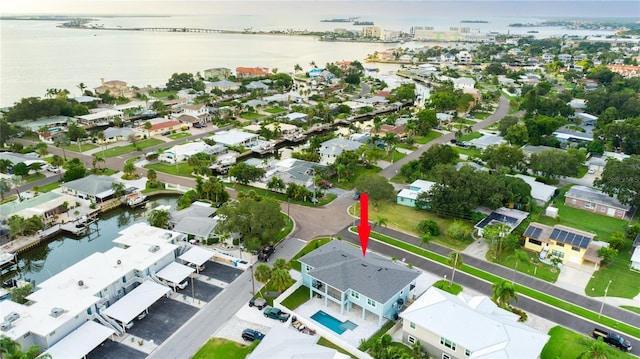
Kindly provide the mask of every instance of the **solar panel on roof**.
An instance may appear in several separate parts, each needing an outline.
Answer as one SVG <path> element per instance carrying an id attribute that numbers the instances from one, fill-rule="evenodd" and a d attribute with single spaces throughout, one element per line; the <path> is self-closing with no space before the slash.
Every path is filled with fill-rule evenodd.
<path id="1" fill-rule="evenodd" d="M 542 229 L 534 226 L 529 226 L 525 232 L 524 235 L 527 237 L 531 238 L 538 239 L 542 231 Z"/>
<path id="2" fill-rule="evenodd" d="M 558 229 L 554 229 L 551 233 L 550 238 L 558 241 L 566 243 L 583 248 L 587 248 L 589 243 L 591 239 L 588 237 L 579 234 L 573 233 Z"/>

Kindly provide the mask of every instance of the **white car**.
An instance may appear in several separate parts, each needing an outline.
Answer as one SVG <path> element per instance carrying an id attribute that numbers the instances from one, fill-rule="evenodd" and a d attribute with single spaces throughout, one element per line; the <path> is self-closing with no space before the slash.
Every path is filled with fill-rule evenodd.
<path id="1" fill-rule="evenodd" d="M 589 168 L 588 173 L 590 174 L 594 174 L 596 171 L 596 169 L 594 168 Z"/>
<path id="2" fill-rule="evenodd" d="M 56 173 L 60 173 L 61 171 L 61 169 L 60 168 L 55 166 L 50 165 L 46 167 L 46 170 L 50 172 Z"/>

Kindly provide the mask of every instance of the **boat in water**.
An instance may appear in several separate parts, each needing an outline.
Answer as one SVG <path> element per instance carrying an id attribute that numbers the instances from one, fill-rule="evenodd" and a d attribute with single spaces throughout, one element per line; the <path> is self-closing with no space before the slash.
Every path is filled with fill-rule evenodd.
<path id="1" fill-rule="evenodd" d="M 145 203 L 147 196 L 142 193 L 138 191 L 136 191 L 126 196 L 126 204 L 130 207 L 136 207 Z"/>

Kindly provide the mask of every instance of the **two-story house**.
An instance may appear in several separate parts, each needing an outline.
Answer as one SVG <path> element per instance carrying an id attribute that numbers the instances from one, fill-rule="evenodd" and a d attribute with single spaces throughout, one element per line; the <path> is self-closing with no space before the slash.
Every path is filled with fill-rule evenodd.
<path id="1" fill-rule="evenodd" d="M 433 358 L 452 359 L 539 358 L 542 350 L 548 340 L 549 336 L 518 322 L 519 316 L 506 310 L 500 308 L 486 296 L 469 296 L 463 293 L 455 296 L 432 286 L 405 310 L 399 315 L 403 320 L 402 340 L 410 346 L 418 342 Z"/>
<path id="2" fill-rule="evenodd" d="M 420 273 L 417 271 L 373 253 L 368 253 L 364 258 L 360 248 L 339 240 L 334 240 L 300 258 L 303 285 L 309 288 L 309 294 L 310 298 L 315 295 L 322 296 L 326 307 L 330 301 L 339 305 L 341 314 L 355 310 L 361 310 L 363 321 L 368 312 L 378 316 L 378 325 L 382 326 L 384 318 L 391 319 L 397 319 L 399 312 L 410 297 L 415 286 L 415 282 Z"/>
<path id="3" fill-rule="evenodd" d="M 344 151 L 354 151 L 358 149 L 362 144 L 361 142 L 354 141 L 341 138 L 336 138 L 329 140 L 322 143 L 319 150 L 320 158 L 320 164 L 325 165 L 329 165 L 335 162 L 336 158 L 340 156 Z"/>
<path id="4" fill-rule="evenodd" d="M 242 67 L 237 67 L 236 70 L 236 78 L 239 79 L 258 77 L 261 77 L 270 76 L 269 70 L 268 68 L 256 67 L 252 68 Z"/>

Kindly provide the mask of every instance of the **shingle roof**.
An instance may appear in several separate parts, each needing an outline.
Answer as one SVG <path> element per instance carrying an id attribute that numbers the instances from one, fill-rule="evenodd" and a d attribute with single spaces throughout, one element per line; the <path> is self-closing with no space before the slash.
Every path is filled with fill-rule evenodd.
<path id="1" fill-rule="evenodd" d="M 584 186 L 573 186 L 566 192 L 565 197 L 570 198 L 574 198 L 586 201 L 604 205 L 628 211 L 631 207 L 627 205 L 621 204 L 615 197 L 611 197 L 607 194 L 598 190 Z"/>
<path id="2" fill-rule="evenodd" d="M 102 194 L 109 191 L 113 191 L 112 184 L 118 180 L 108 176 L 104 176 L 90 175 L 89 176 L 82 178 L 63 184 L 62 186 L 76 191 L 77 192 L 95 196 L 95 195 Z"/>
<path id="3" fill-rule="evenodd" d="M 321 281 L 344 292 L 350 288 L 379 303 L 385 303 L 419 276 L 419 271 L 412 270 L 374 253 L 369 253 L 363 258 L 359 248 L 338 240 L 334 240 L 306 255 L 298 260 L 302 263 L 306 264 L 314 268 L 307 274 Z"/>

